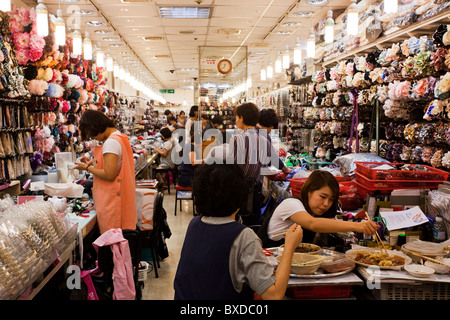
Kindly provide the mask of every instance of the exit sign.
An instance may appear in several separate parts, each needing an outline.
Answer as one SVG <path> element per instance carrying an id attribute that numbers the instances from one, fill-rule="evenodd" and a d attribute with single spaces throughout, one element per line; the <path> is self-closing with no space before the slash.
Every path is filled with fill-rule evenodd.
<path id="1" fill-rule="evenodd" d="M 160 89 L 160 93 L 165 93 L 174 94 L 175 92 L 175 90 L 173 89 Z"/>

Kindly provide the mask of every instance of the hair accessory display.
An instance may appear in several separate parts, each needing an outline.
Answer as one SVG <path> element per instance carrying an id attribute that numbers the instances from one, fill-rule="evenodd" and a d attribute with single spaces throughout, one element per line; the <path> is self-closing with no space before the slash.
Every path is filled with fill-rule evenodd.
<path id="1" fill-rule="evenodd" d="M 449 151 L 443 156 L 442 161 L 442 166 L 443 166 L 448 169 L 450 169 L 450 151 Z"/>

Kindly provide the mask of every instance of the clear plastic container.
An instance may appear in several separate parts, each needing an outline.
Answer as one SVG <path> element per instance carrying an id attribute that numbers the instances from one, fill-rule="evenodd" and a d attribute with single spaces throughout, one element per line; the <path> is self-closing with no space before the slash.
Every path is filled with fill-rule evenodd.
<path id="1" fill-rule="evenodd" d="M 329 273 L 335 273 L 344 271 L 352 269 L 355 267 L 355 262 L 351 260 L 348 258 L 340 256 L 337 256 L 332 259 L 328 259 L 321 264 L 321 267 L 324 272 Z"/>

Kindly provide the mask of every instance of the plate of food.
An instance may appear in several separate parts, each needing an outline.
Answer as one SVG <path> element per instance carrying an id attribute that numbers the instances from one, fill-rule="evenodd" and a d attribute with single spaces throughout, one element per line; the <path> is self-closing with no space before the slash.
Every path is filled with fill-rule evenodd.
<path id="1" fill-rule="evenodd" d="M 378 250 L 374 249 L 366 248 L 360 248 L 356 249 L 351 249 L 346 252 L 346 256 L 357 264 L 367 267 L 372 266 L 376 266 L 381 269 L 385 269 L 400 270 L 406 265 L 410 264 L 413 260 L 411 258 L 398 251 L 387 250 L 386 252 L 382 252 Z"/>

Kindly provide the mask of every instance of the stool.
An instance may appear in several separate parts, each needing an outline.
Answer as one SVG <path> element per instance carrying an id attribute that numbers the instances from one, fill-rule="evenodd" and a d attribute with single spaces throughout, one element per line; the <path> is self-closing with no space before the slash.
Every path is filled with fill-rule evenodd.
<path id="1" fill-rule="evenodd" d="M 176 215 L 177 209 L 177 205 L 178 199 L 180 202 L 180 211 L 182 211 L 182 200 L 192 200 L 193 204 L 193 212 L 195 216 L 195 205 L 192 187 L 184 187 L 177 185 L 176 184 L 175 188 L 176 192 L 175 207 L 175 217 Z"/>
<path id="2" fill-rule="evenodd" d="M 173 180 L 173 185 L 176 186 L 176 179 L 178 175 L 177 165 L 173 168 L 155 168 L 154 171 L 156 172 L 163 173 L 161 174 L 165 173 L 166 179 L 168 183 L 168 194 L 170 194 L 170 185 L 169 172 L 173 173 L 172 174 Z"/>

